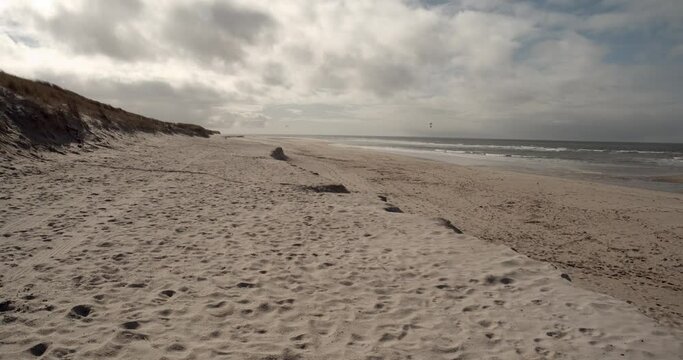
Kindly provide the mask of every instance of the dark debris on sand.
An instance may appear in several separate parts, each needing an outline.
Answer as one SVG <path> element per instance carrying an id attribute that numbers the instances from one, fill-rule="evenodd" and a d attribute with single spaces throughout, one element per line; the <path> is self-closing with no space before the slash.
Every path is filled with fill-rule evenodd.
<path id="1" fill-rule="evenodd" d="M 461 230 L 455 226 L 452 222 L 446 219 L 442 218 L 438 218 L 438 220 L 442 226 L 444 226 L 452 230 L 457 234 L 463 234 L 462 230 Z"/>
<path id="2" fill-rule="evenodd" d="M 282 148 L 281 147 L 277 147 L 271 152 L 270 156 L 276 160 L 285 161 L 289 160 L 289 159 L 285 154 Z"/>
<path id="3" fill-rule="evenodd" d="M 0 302 L 0 312 L 6 312 L 14 310 L 15 308 L 12 301 L 8 300 Z"/>
<path id="4" fill-rule="evenodd" d="M 330 184 L 326 185 L 306 186 L 304 186 L 305 191 L 306 190 L 307 190 L 319 193 L 350 193 L 350 192 L 344 185 L 340 184 Z"/>

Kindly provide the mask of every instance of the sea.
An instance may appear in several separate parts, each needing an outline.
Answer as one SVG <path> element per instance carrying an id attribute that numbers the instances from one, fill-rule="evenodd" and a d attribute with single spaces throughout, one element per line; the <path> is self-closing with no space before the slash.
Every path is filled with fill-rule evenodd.
<path id="1" fill-rule="evenodd" d="M 652 143 L 526 140 L 393 137 L 337 136 L 320 136 L 316 138 L 328 141 L 337 146 L 361 148 L 406 155 L 462 165 L 498 168 L 520 172 L 592 181 L 662 191 L 683 193 L 683 143 Z"/>

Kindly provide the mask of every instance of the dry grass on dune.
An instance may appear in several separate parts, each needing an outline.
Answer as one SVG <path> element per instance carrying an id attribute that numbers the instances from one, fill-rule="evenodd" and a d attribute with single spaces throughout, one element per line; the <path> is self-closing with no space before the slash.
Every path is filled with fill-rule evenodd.
<path id="1" fill-rule="evenodd" d="M 215 132 L 193 124 L 169 123 L 128 112 L 122 109 L 87 98 L 48 82 L 28 80 L 0 71 L 0 141 L 7 143 L 16 143 L 25 148 L 43 145 L 64 145 L 70 143 L 80 143 L 86 140 L 98 140 L 92 133 L 101 132 L 136 133 L 134 132 L 151 133 L 180 134 L 207 137 Z"/>

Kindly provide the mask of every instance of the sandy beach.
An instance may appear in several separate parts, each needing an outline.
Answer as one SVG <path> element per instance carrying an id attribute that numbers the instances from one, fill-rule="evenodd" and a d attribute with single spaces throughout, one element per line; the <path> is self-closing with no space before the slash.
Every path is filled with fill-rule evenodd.
<path id="1" fill-rule="evenodd" d="M 683 328 L 683 194 L 679 194 L 527 174 L 483 167 L 461 166 L 386 154 L 379 152 L 340 148 L 321 142 L 289 140 L 287 146 L 303 155 L 306 165 L 345 183 L 352 183 L 358 188 L 386 195 L 408 212 L 425 216 L 448 218 L 469 234 L 494 243 L 504 244 L 532 258 L 551 263 L 571 275 L 573 281 L 579 286 L 611 295 L 634 304 L 645 314 L 671 326 Z"/>
<path id="2" fill-rule="evenodd" d="M 681 195 L 452 165 L 394 155 L 334 147 L 323 142 L 297 139 L 160 136 L 137 136 L 89 152 L 43 153 L 42 158 L 19 158 L 0 162 L 0 359 L 209 359 L 680 359 L 683 352 L 682 260 L 683 206 Z M 282 146 L 290 161 L 277 161 L 268 155 L 277 146 Z M 327 192 L 325 185 L 343 185 L 349 192 Z"/>

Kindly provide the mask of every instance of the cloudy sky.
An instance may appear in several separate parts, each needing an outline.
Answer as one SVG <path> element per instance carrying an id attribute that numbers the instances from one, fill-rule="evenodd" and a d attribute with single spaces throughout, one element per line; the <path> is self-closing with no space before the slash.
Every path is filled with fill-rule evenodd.
<path id="1" fill-rule="evenodd" d="M 55 1 L 1 0 L 0 5 L 0 69 L 17 75 L 50 81 L 93 98 L 162 120 L 196 123 L 228 133 L 347 134 L 652 141 L 683 141 L 683 0 L 353 0 L 249 1 L 235 0 L 116 0 Z"/>

